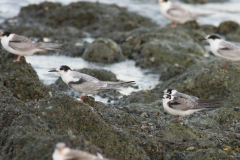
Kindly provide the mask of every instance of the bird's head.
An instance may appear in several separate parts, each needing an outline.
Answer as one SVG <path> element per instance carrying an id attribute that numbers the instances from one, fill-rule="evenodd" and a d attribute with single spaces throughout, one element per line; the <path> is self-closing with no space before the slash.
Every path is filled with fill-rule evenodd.
<path id="1" fill-rule="evenodd" d="M 49 72 L 56 72 L 62 76 L 72 71 L 71 68 L 65 65 L 63 65 L 58 68 L 54 70 L 50 70 Z"/>
<path id="2" fill-rule="evenodd" d="M 214 35 L 209 35 L 204 38 L 198 40 L 205 40 L 209 42 L 209 43 L 221 40 L 222 39 L 218 36 L 213 34 Z"/>
<path id="3" fill-rule="evenodd" d="M 2 31 L 0 34 L 0 38 L 7 37 L 9 37 L 10 33 L 11 35 L 12 33 L 8 31 Z"/>
<path id="4" fill-rule="evenodd" d="M 164 102 L 168 102 L 173 100 L 174 98 L 174 96 L 173 95 L 165 94 L 164 94 L 162 98 Z"/>
<path id="5" fill-rule="evenodd" d="M 168 0 L 160 0 L 157 2 L 161 5 L 162 4 L 170 3 L 170 1 Z"/>
<path id="6" fill-rule="evenodd" d="M 170 94 L 168 95 L 173 95 L 178 91 L 174 89 L 165 89 L 167 90 L 163 90 L 165 91 L 161 93 L 165 94 L 163 95 Z"/>

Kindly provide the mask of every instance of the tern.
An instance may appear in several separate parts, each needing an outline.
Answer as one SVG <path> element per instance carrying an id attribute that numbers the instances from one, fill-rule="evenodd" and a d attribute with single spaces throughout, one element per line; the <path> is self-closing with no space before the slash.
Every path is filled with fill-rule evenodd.
<path id="1" fill-rule="evenodd" d="M 212 34 L 214 35 L 209 35 L 204 38 L 200 39 L 201 40 L 207 40 L 205 41 L 209 42 L 210 46 L 212 52 L 215 56 L 223 58 L 227 60 L 225 66 L 221 67 L 223 68 L 227 68 L 229 59 L 231 61 L 239 61 L 240 59 L 240 47 L 237 46 L 231 43 L 227 42 L 224 40 L 222 40 L 219 36 Z"/>
<path id="2" fill-rule="evenodd" d="M 201 17 L 205 17 L 210 15 L 212 14 L 206 13 L 194 13 L 186 10 L 175 4 L 168 0 L 159 0 L 158 2 L 160 6 L 160 11 L 163 16 L 168 19 L 172 21 L 171 27 L 174 28 L 178 27 L 177 26 L 177 23 L 183 24 L 187 22 L 188 21 L 192 21 L 197 19 Z"/>
<path id="3" fill-rule="evenodd" d="M 186 98 L 180 96 L 180 97 L 168 94 L 164 94 L 162 98 L 163 98 L 163 106 L 164 108 L 169 114 L 177 116 L 177 119 L 173 122 L 178 122 L 179 120 L 179 116 L 183 116 L 193 114 L 194 112 L 201 111 L 207 109 L 212 109 L 219 108 L 221 103 L 221 100 L 217 99 L 199 99 L 195 100 Z"/>
<path id="4" fill-rule="evenodd" d="M 96 78 L 86 74 L 81 73 L 76 71 L 71 71 L 73 70 L 69 67 L 65 65 L 63 65 L 57 69 L 49 71 L 50 72 L 56 72 L 60 75 L 62 79 L 69 87 L 78 92 L 79 92 L 83 93 L 81 97 L 82 101 L 83 100 L 85 95 L 88 94 L 95 94 L 102 91 L 111 90 L 117 90 L 121 87 L 126 87 L 131 86 L 135 84 L 134 81 L 120 82 L 101 81 Z"/>
<path id="5" fill-rule="evenodd" d="M 51 43 L 35 42 L 23 36 L 18 35 L 10 32 L 8 31 L 4 31 L 0 33 L 0 35 L 1 43 L 4 49 L 13 54 L 18 55 L 18 56 L 17 60 L 14 60 L 14 62 L 19 62 L 22 55 L 23 56 L 29 56 L 37 52 L 44 53 L 46 53 L 48 49 L 49 50 L 56 50 L 61 48 L 62 46 L 62 44 Z"/>

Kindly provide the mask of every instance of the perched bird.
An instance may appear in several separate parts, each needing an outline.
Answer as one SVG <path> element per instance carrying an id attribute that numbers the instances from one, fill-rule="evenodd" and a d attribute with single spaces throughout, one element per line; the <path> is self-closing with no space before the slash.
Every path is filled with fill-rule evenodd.
<path id="1" fill-rule="evenodd" d="M 71 149 L 67 147 L 66 148 L 66 144 L 62 142 L 60 142 L 56 144 L 55 149 L 52 155 L 53 160 L 100 160 L 104 158 L 99 154 L 99 156 L 94 155 L 84 151 L 79 150 Z"/>
<path id="2" fill-rule="evenodd" d="M 177 26 L 177 23 L 179 23 L 183 24 L 188 21 L 192 21 L 197 19 L 201 17 L 205 17 L 210 15 L 212 14 L 206 13 L 194 13 L 186 10 L 168 0 L 159 0 L 158 2 L 160 6 L 160 11 L 163 16 L 168 19 L 172 21 L 171 27 L 174 28 L 178 27 Z"/>
<path id="3" fill-rule="evenodd" d="M 194 112 L 201 111 L 207 109 L 212 109 L 219 108 L 221 103 L 221 100 L 217 99 L 199 99 L 195 100 L 192 98 L 186 98 L 179 96 L 179 97 L 176 95 L 164 94 L 163 97 L 163 106 L 166 111 L 170 114 L 177 116 L 177 119 L 173 122 L 178 122 L 179 120 L 179 116 L 183 116 L 193 114 Z M 187 96 L 192 97 L 188 95 L 187 95 Z M 178 93 L 180 93 L 179 91 Z M 183 94 L 185 95 L 187 94 Z"/>
<path id="4" fill-rule="evenodd" d="M 0 33 L 0 35 L 1 43 L 4 49 L 13 54 L 18 55 L 18 56 L 17 60 L 14 60 L 14 62 L 19 62 L 22 55 L 23 56 L 28 56 L 33 54 L 37 52 L 44 53 L 46 53 L 48 49 L 49 50 L 56 50 L 61 48 L 62 46 L 62 44 L 51 43 L 35 42 L 25 37 L 12 33 L 8 31 L 4 31 Z"/>
<path id="5" fill-rule="evenodd" d="M 199 40 L 205 40 L 209 42 L 211 50 L 214 55 L 222 58 L 227 59 L 225 66 L 221 67 L 223 68 L 226 68 L 228 65 L 228 60 L 235 61 L 239 61 L 240 59 L 240 49 L 239 47 L 235 45 L 225 41 L 220 38 L 219 36 L 215 35 L 209 35 L 205 37 L 207 38 L 203 38 Z"/>
<path id="6" fill-rule="evenodd" d="M 81 73 L 76 71 L 72 71 L 71 68 L 65 65 L 64 65 L 59 68 L 58 69 L 49 71 L 50 72 L 56 72 L 60 75 L 62 79 L 69 87 L 78 92 L 79 92 L 83 93 L 81 97 L 82 101 L 83 100 L 85 95 L 88 94 L 95 94 L 102 91 L 111 90 L 111 89 L 116 90 L 120 88 L 121 87 L 127 87 L 135 84 L 134 81 L 120 82 L 101 81 L 96 78 L 86 74 Z"/>

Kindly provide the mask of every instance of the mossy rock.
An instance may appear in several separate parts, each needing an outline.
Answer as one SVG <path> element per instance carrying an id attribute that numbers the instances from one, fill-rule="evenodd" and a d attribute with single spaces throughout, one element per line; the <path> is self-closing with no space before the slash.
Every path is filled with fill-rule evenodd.
<path id="1" fill-rule="evenodd" d="M 116 44 L 113 40 L 105 38 L 97 38 L 93 43 L 88 46 L 84 52 L 83 57 L 85 60 L 90 61 L 96 62 L 111 63 L 117 62 L 125 60 L 125 57 L 123 56 L 121 48 Z"/>

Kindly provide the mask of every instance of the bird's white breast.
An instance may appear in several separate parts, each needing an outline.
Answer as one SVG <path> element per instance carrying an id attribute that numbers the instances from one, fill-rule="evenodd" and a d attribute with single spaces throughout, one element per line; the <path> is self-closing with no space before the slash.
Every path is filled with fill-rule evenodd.
<path id="1" fill-rule="evenodd" d="M 62 80 L 67 84 L 71 81 L 75 81 L 73 82 L 80 80 L 77 78 L 73 78 L 71 74 L 70 76 L 70 72 L 65 73 L 67 74 L 61 75 Z"/>
<path id="2" fill-rule="evenodd" d="M 174 109 L 169 107 L 168 103 L 169 102 L 163 99 L 163 106 L 164 108 L 169 114 L 177 116 L 183 116 L 193 114 L 195 112 L 200 111 L 198 110 L 191 110 L 183 111 Z"/>
<path id="3" fill-rule="evenodd" d="M 53 160 L 64 160 L 64 159 L 63 155 L 62 157 L 59 151 L 55 149 L 53 154 L 52 155 Z"/>

